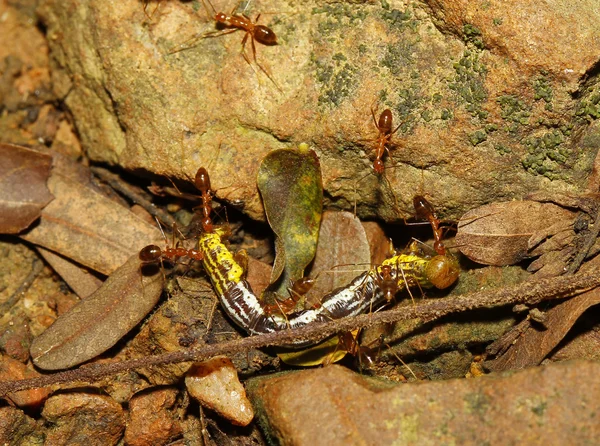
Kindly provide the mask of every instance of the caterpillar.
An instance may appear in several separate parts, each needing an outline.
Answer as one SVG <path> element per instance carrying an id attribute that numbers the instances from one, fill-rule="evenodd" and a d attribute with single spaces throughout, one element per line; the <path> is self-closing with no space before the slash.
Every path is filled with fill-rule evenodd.
<path id="1" fill-rule="evenodd" d="M 417 244 L 413 243 L 407 253 L 398 254 L 386 260 L 380 265 L 359 275 L 347 285 L 332 291 L 324 296 L 319 307 L 303 311 L 291 317 L 267 313 L 244 277 L 244 270 L 222 241 L 227 232 L 221 228 L 215 228 L 213 232 L 203 233 L 199 239 L 199 249 L 203 255 L 203 265 L 217 294 L 223 309 L 230 319 L 250 335 L 264 334 L 282 330 L 298 328 L 314 322 L 322 322 L 357 315 L 374 308 L 391 299 L 396 292 L 407 286 L 419 286 L 425 288 L 446 288 L 455 282 L 459 273 L 458 261 L 448 255 L 437 255 L 429 258 L 418 251 Z M 311 345 L 309 341 L 299 340 L 289 347 L 299 348 Z"/>

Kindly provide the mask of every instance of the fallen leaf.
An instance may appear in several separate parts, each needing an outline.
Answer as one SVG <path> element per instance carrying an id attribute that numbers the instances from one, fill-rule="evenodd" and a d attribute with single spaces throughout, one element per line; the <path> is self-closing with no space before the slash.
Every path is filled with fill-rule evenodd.
<path id="1" fill-rule="evenodd" d="M 30 226 L 40 215 L 41 210 L 54 198 L 47 188 L 46 182 L 49 176 L 53 157 L 21 146 L 0 143 L 0 181 L 0 233 L 9 234 L 16 234 Z"/>
<path id="2" fill-rule="evenodd" d="M 34 364 L 43 370 L 57 370 L 72 367 L 94 358 L 110 348 L 135 326 L 154 308 L 163 290 L 164 275 L 159 270 L 148 276 L 142 275 L 140 260 L 136 254 L 112 274 L 96 292 L 80 302 L 68 312 L 62 315 L 42 334 L 33 340 L 30 351 Z"/>
<path id="3" fill-rule="evenodd" d="M 520 369 L 540 364 L 545 357 L 554 349 L 570 330 L 582 313 L 592 306 L 600 304 L 600 289 L 593 290 L 583 293 L 559 304 L 546 312 L 545 325 L 547 329 L 538 330 L 532 325 L 515 340 L 507 351 L 497 358 L 485 363 L 486 368 L 493 371 L 499 371 Z"/>
<path id="4" fill-rule="evenodd" d="M 334 336 L 318 344 L 299 351 L 293 350 L 277 352 L 277 355 L 284 363 L 298 367 L 311 367 L 326 364 L 332 364 L 339 361 L 345 357 L 347 352 L 344 348 L 339 345 L 339 336 Z"/>
<path id="5" fill-rule="evenodd" d="M 370 268 L 371 253 L 369 244 L 365 230 L 359 219 L 349 212 L 341 212 L 327 211 L 323 213 L 316 253 L 309 276 L 316 279 L 314 285 L 307 295 L 307 305 L 319 303 L 323 295 L 335 289 L 346 285 L 363 272 Z"/>
<path id="6" fill-rule="evenodd" d="M 483 264 L 499 266 L 511 265 L 517 263 L 530 256 L 530 239 L 539 240 L 538 233 L 546 231 L 550 226 L 565 227 L 559 223 L 570 222 L 574 219 L 575 213 L 571 211 L 550 203 L 540 203 L 533 201 L 512 201 L 485 205 L 468 212 L 460 219 L 455 242 L 460 251 L 472 260 Z"/>
<path id="7" fill-rule="evenodd" d="M 99 278 L 92 274 L 88 269 L 84 268 L 73 262 L 50 251 L 38 246 L 38 252 L 43 256 L 44 260 L 50 264 L 55 272 L 61 276 L 61 277 L 77 295 L 80 299 L 87 297 L 97 290 L 101 286 L 102 282 Z"/>
<path id="8" fill-rule="evenodd" d="M 257 181 L 262 197 L 268 221 L 276 236 L 276 257 L 271 278 L 271 292 L 287 297 L 290 283 L 303 277 L 305 269 L 315 256 L 321 218 L 323 189 L 319 161 L 314 151 L 302 148 L 297 150 L 293 149 L 283 149 L 270 152 L 263 160 L 259 169 Z"/>
<path id="9" fill-rule="evenodd" d="M 56 198 L 43 210 L 40 222 L 36 227 L 20 235 L 23 239 L 57 253 L 91 269 L 106 275 L 110 274 L 126 261 L 132 254 L 137 253 L 145 246 L 151 244 L 165 244 L 157 227 L 148 223 L 124 207 L 107 198 L 93 189 L 57 172 L 53 172 L 48 181 L 48 186 Z"/>
<path id="10" fill-rule="evenodd" d="M 269 284 L 269 279 L 272 270 L 272 266 L 266 263 L 248 256 L 248 270 L 246 279 L 257 296 L 260 296 Z"/>

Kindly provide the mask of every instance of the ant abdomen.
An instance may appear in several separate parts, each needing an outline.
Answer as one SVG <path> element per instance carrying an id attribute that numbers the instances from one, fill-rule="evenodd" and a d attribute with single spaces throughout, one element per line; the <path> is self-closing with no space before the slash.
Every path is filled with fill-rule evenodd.
<path id="1" fill-rule="evenodd" d="M 195 176 L 195 186 L 200 192 L 205 193 L 212 188 L 211 187 L 210 178 L 207 171 L 204 167 L 200 167 L 197 172 Z"/>
<path id="2" fill-rule="evenodd" d="M 260 43 L 266 45 L 277 45 L 277 39 L 275 33 L 269 28 L 263 25 L 254 25 L 254 39 Z"/>
<path id="3" fill-rule="evenodd" d="M 162 254 L 161 248 L 156 245 L 148 245 L 140 250 L 139 254 L 139 258 L 142 263 L 152 263 L 157 262 L 160 258 Z"/>
<path id="4" fill-rule="evenodd" d="M 381 114 L 379 118 L 377 126 L 379 131 L 384 135 L 388 135 L 392 132 L 392 128 L 393 118 L 392 113 L 390 109 L 385 109 Z"/>

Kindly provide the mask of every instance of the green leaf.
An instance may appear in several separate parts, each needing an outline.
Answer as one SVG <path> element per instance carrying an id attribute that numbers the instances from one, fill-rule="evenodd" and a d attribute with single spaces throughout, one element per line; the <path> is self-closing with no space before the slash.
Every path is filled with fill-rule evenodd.
<path id="1" fill-rule="evenodd" d="M 301 367 L 308 367 L 322 365 L 332 364 L 339 361 L 345 357 L 348 352 L 340 345 L 338 336 L 334 336 L 318 344 L 300 351 L 281 351 L 276 354 L 285 364 Z"/>
<path id="2" fill-rule="evenodd" d="M 269 291 L 288 298 L 289 283 L 303 277 L 306 266 L 311 262 L 315 255 L 321 218 L 323 189 L 319 160 L 315 152 L 308 149 L 306 145 L 301 145 L 299 149 L 281 149 L 270 152 L 263 160 L 259 169 L 257 181 L 263 200 L 268 221 L 276 236 L 276 256 L 271 278 L 271 284 Z"/>

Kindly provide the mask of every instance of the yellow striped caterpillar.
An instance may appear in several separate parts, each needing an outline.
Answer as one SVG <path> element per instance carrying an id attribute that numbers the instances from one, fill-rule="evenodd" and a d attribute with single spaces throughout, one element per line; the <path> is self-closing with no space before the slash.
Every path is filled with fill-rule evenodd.
<path id="1" fill-rule="evenodd" d="M 233 255 L 223 243 L 221 239 L 226 233 L 222 228 L 216 228 L 213 232 L 202 234 L 199 239 L 199 249 L 203 255 L 202 261 L 225 312 L 236 324 L 251 335 L 263 334 L 288 329 L 293 329 L 315 322 L 323 322 L 357 315 L 374 308 L 391 299 L 397 292 L 406 286 L 435 287 L 440 289 L 447 288 L 455 282 L 459 273 L 458 263 L 453 257 L 446 255 L 439 255 L 428 257 L 419 252 L 416 241 L 408 252 L 396 255 L 384 261 L 381 265 L 361 274 L 345 287 L 339 288 L 325 295 L 321 301 L 320 307 L 306 310 L 295 315 L 286 317 L 280 314 L 268 314 L 244 277 L 244 271 Z M 310 344 L 301 340 L 291 346 L 300 348 Z"/>

